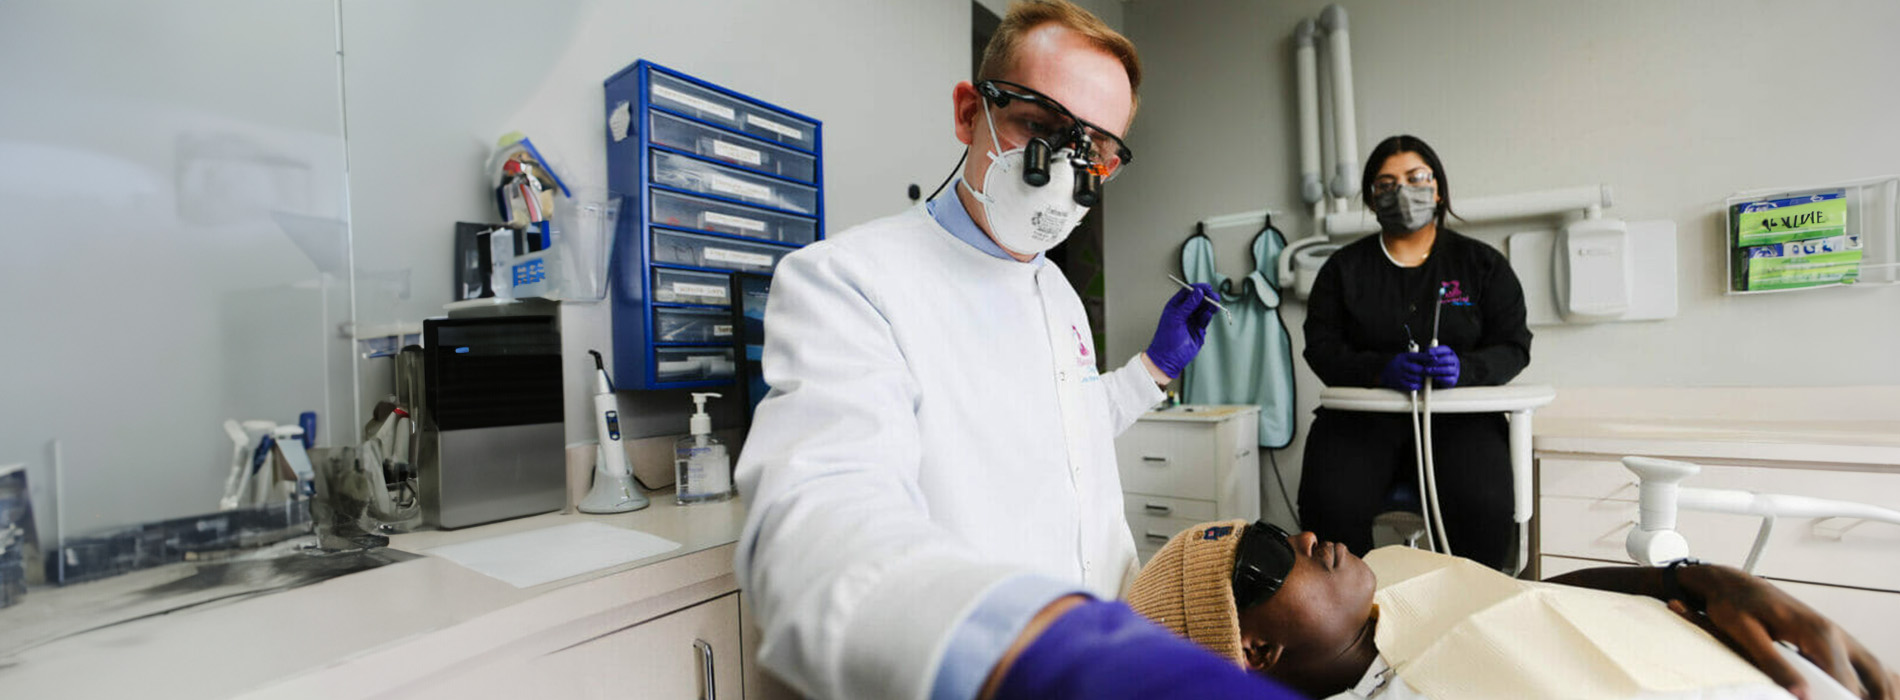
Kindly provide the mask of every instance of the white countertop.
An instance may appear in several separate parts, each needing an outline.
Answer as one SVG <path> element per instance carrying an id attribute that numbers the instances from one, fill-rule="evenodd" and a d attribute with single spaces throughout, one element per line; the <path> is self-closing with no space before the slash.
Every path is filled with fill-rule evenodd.
<path id="1" fill-rule="evenodd" d="M 1900 421 L 1764 421 L 1692 419 L 1629 419 L 1538 416 L 1534 423 L 1534 449 L 1541 453 L 1568 453 L 1718 459 L 1749 461 L 1827 463 L 1900 470 Z"/>
<path id="2" fill-rule="evenodd" d="M 546 514 L 454 531 L 430 531 L 394 536 L 390 547 L 411 552 L 505 534 L 587 521 L 638 530 L 682 544 L 665 554 L 529 588 L 518 588 L 439 558 L 427 556 L 284 591 L 194 607 L 63 638 L 23 652 L 0 670 L 0 696 L 13 698 L 122 696 L 199 698 L 230 697 L 357 662 L 376 650 L 402 646 L 409 665 L 452 664 L 455 653 L 434 633 L 465 625 L 471 628 L 552 624 L 579 604 L 578 594 L 592 596 L 587 604 L 653 595 L 731 575 L 732 546 L 743 527 L 744 507 L 740 501 L 679 507 L 669 491 L 652 494 L 653 506 L 634 513 L 611 515 Z M 35 588 L 26 596 L 90 596 L 108 603 L 114 590 L 135 591 L 172 566 L 59 589 Z M 284 694 L 335 697 L 357 694 L 350 674 L 331 674 L 322 683 Z M 416 651 L 441 658 L 416 659 Z M 616 576 L 640 568 L 638 576 Z"/>
<path id="3" fill-rule="evenodd" d="M 1259 405 L 1207 405 L 1183 404 L 1171 408 L 1145 413 L 1140 419 L 1149 420 L 1191 422 L 1220 422 L 1238 414 L 1259 412 Z"/>

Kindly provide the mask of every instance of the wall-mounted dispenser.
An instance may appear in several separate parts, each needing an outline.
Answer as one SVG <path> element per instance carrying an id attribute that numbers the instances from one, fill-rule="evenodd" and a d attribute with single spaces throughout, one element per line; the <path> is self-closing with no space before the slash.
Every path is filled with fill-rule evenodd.
<path id="1" fill-rule="evenodd" d="M 1557 243 L 1553 248 L 1553 285 L 1559 312 L 1568 322 L 1589 322 L 1613 320 L 1627 313 L 1630 307 L 1632 272 L 1627 226 L 1622 220 L 1599 218 L 1581 220 L 1570 224 L 1558 233 Z"/>
<path id="2" fill-rule="evenodd" d="M 1507 238 L 1508 256 L 1524 290 L 1528 323 L 1535 325 L 1667 319 L 1678 312 L 1677 281 L 1676 225 L 1672 220 L 1629 222 L 1602 217 L 1575 220 L 1557 231 L 1544 230 L 1513 234 Z"/>

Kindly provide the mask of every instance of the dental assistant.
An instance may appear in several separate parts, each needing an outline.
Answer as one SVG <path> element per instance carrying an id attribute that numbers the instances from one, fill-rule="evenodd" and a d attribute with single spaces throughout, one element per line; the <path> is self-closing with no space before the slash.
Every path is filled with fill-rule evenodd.
<path id="1" fill-rule="evenodd" d="M 787 256 L 775 272 L 762 370 L 773 391 L 759 406 L 736 476 L 750 506 L 736 557 L 738 575 L 762 628 L 760 662 L 797 690 L 814 698 L 1133 697 L 1185 691 L 1200 697 L 1273 697 L 1273 687 L 1159 629 L 1113 601 L 1137 572 L 1135 548 L 1124 516 L 1112 439 L 1163 397 L 1161 389 L 1197 354 L 1213 312 L 1208 287 L 1181 291 L 1165 304 L 1149 348 L 1106 374 L 1098 374 L 1090 326 L 1076 292 L 1042 253 L 1061 242 L 1132 154 L 1119 138 L 1131 121 L 1141 73 L 1132 43 L 1067 1 L 1044 1 L 1014 4 L 986 48 L 977 83 L 961 82 L 952 89 L 955 136 L 969 148 L 961 179 L 949 193 L 902 213 L 861 225 Z"/>
<path id="2" fill-rule="evenodd" d="M 1522 289 L 1506 258 L 1496 249 L 1444 227 L 1451 207 L 1448 179 L 1439 155 L 1420 138 L 1402 135 L 1384 139 L 1370 154 L 1362 178 L 1362 196 L 1383 230 L 1339 249 L 1321 269 L 1308 302 L 1304 357 L 1323 384 L 1338 387 L 1385 387 L 1404 392 L 1420 390 L 1427 381 L 1439 388 L 1505 385 L 1529 363 L 1531 339 Z M 1412 430 L 1407 415 L 1328 410 L 1318 409 L 1305 446 L 1299 501 L 1301 524 L 1323 539 L 1344 543 L 1354 554 L 1364 555 L 1372 545 L 1371 526 L 1396 483 L 1417 483 Z M 1452 552 L 1495 568 L 1506 564 L 1513 536 L 1513 494 L 1506 421 L 1501 414 L 1438 414 L 1433 417 L 1437 491 Z M 1434 305 L 1440 316 L 1434 346 Z"/>

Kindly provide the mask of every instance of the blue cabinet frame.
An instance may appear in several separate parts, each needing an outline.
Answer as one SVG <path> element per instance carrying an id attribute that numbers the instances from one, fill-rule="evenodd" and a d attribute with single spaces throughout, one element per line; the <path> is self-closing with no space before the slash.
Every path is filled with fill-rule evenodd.
<path id="1" fill-rule="evenodd" d="M 682 374 L 675 360 L 671 371 L 661 365 L 661 355 L 717 356 L 723 348 L 733 372 L 745 363 L 747 354 L 739 328 L 726 326 L 731 342 L 668 342 L 660 336 L 656 314 L 672 309 L 713 309 L 730 312 L 738 302 L 727 291 L 726 305 L 655 299 L 656 275 L 696 282 L 669 281 L 671 292 L 702 293 L 707 301 L 716 274 L 728 290 L 733 271 L 757 272 L 760 245 L 791 251 L 825 237 L 822 123 L 817 120 L 642 59 L 605 80 L 609 190 L 622 199 L 622 213 L 616 227 L 612 313 L 615 380 L 621 389 L 684 389 L 731 385 L 736 377 Z M 697 241 L 733 265 L 720 267 L 717 260 L 689 264 L 654 259 L 655 231 Z M 704 134 L 698 143 L 710 145 L 715 154 L 654 142 L 654 115 L 662 115 L 671 124 Z M 808 181 L 760 167 L 766 154 L 813 162 Z M 702 207 L 698 221 L 656 217 L 656 196 L 678 208 Z M 656 173 L 656 159 L 671 163 L 672 170 Z M 715 248 L 722 241 L 747 243 L 728 249 Z"/>

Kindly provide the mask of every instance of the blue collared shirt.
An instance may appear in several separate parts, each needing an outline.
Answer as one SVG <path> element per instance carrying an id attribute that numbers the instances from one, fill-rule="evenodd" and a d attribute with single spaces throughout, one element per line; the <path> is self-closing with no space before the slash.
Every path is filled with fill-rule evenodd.
<path id="1" fill-rule="evenodd" d="M 926 206 L 933 218 L 954 236 L 985 253 L 1001 259 L 1015 261 L 1013 257 L 977 225 L 957 195 L 956 188 L 962 184 L 960 179 L 948 187 L 945 193 L 929 201 Z M 1044 255 L 1040 252 L 1029 262 L 1040 266 L 1044 261 Z"/>

